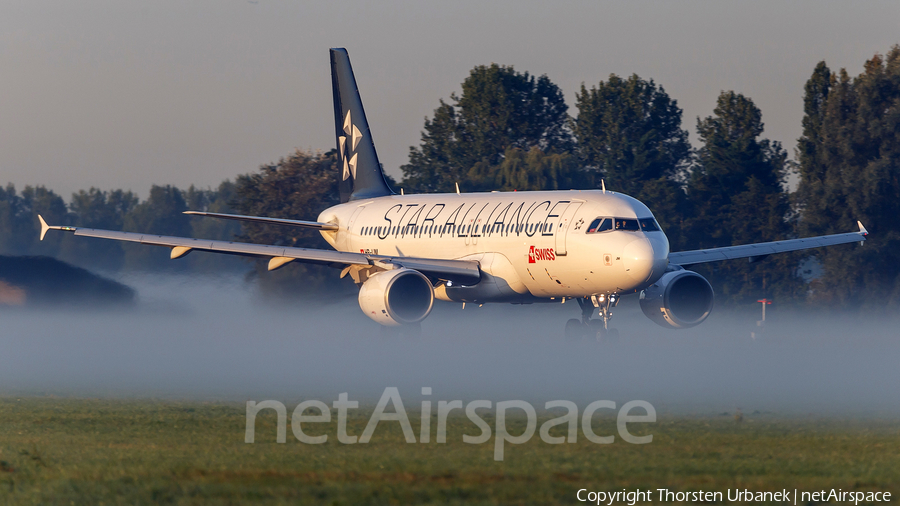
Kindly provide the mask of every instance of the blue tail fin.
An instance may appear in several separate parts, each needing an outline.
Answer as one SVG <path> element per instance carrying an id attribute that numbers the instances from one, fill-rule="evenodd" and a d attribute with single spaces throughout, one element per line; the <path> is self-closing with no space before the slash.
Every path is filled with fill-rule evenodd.
<path id="1" fill-rule="evenodd" d="M 386 181 L 377 155 L 347 51 L 343 48 L 332 48 L 330 51 L 335 119 L 335 132 L 342 173 L 340 186 L 341 202 L 391 195 L 393 193 Z"/>

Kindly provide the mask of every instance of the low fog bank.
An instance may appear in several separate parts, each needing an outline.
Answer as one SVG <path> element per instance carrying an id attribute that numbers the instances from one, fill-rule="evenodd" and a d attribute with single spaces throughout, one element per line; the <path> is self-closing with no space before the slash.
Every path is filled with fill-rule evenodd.
<path id="1" fill-rule="evenodd" d="M 612 323 L 622 332 L 618 342 L 566 341 L 562 338 L 565 321 L 580 314 L 576 303 L 518 306 L 504 305 L 466 306 L 438 302 L 419 339 L 382 335 L 378 326 L 362 314 L 354 298 L 301 303 L 266 300 L 239 277 L 135 276 L 119 280 L 139 290 L 135 308 L 112 310 L 44 310 L 9 307 L 0 312 L 0 394 L 178 398 L 242 401 L 276 399 L 290 405 L 305 397 L 332 402 L 341 391 L 364 403 L 374 403 L 386 386 L 398 387 L 408 407 L 418 407 L 421 387 L 432 387 L 431 400 L 528 400 L 540 407 L 548 400 L 565 399 L 581 404 L 605 398 L 621 403 L 638 398 L 652 402 L 659 412 L 705 415 L 740 409 L 745 413 L 814 414 L 854 417 L 900 414 L 898 318 L 870 317 L 836 313 L 785 313 L 771 305 L 765 333 L 756 327 L 757 311 L 732 312 L 717 310 L 699 328 L 677 331 L 662 329 L 644 317 L 634 296 L 622 299 Z"/>

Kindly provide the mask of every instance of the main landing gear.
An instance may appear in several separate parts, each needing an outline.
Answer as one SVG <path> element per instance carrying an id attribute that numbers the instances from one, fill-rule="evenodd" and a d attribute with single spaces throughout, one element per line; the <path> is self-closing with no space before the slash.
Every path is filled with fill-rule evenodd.
<path id="1" fill-rule="evenodd" d="M 576 340 L 586 337 L 594 337 L 599 341 L 603 339 L 616 340 L 620 334 L 617 329 L 609 328 L 609 321 L 612 316 L 612 310 L 617 304 L 620 297 L 616 294 L 600 294 L 589 297 L 576 298 L 583 314 L 581 320 L 573 319 L 568 320 L 565 327 L 565 335 L 567 339 Z M 595 308 L 599 309 L 600 319 L 591 319 Z"/>

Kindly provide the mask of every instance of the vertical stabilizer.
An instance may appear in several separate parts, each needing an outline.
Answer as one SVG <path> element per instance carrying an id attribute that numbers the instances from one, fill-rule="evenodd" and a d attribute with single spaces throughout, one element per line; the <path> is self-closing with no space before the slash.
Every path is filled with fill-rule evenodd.
<path id="1" fill-rule="evenodd" d="M 384 196 L 393 194 L 385 179 L 377 155 L 347 51 L 343 48 L 332 48 L 330 52 L 337 147 L 342 174 L 340 186 L 341 202 Z"/>

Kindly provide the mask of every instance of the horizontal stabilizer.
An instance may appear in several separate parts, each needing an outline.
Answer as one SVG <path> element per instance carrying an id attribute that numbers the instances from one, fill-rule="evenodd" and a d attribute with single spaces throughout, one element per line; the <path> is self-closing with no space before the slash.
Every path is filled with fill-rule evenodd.
<path id="1" fill-rule="evenodd" d="M 184 214 L 190 215 L 232 220 L 253 222 L 257 223 L 292 226 L 316 229 L 319 230 L 334 231 L 338 230 L 338 226 L 333 224 L 298 220 L 275 218 L 262 217 L 239 215 L 193 211 L 185 211 Z"/>

